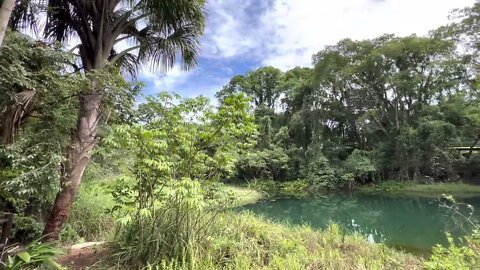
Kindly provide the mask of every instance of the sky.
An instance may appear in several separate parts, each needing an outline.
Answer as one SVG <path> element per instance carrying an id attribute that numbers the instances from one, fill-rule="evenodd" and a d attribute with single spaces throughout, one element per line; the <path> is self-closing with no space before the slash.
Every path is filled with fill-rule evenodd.
<path id="1" fill-rule="evenodd" d="M 335 44 L 340 40 L 346 38 L 357 40 L 373 38 L 386 33 L 404 37 L 411 34 L 426 35 L 429 31 L 449 22 L 448 14 L 454 9 L 473 5 L 476 0 L 207 0 L 207 27 L 201 42 L 202 50 L 198 65 L 189 71 L 182 71 L 178 65 L 165 74 L 156 74 L 145 68 L 140 73 L 139 79 L 145 83 L 144 95 L 154 95 L 161 91 L 175 92 L 185 97 L 192 97 L 203 95 L 212 98 L 234 75 L 241 75 L 256 68 L 269 65 L 284 70 L 299 66 L 311 66 L 311 57 L 326 46 Z"/>

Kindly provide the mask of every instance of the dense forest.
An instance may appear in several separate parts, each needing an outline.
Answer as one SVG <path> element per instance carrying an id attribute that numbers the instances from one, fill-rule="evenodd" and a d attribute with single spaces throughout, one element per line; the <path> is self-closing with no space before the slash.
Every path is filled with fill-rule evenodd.
<path id="1" fill-rule="evenodd" d="M 353 187 L 356 183 L 378 182 L 386 180 L 454 181 L 458 179 L 469 179 L 478 169 L 479 161 L 473 150 L 479 140 L 479 101 L 475 51 L 459 51 L 456 36 L 452 36 L 452 30 L 440 28 L 427 37 L 385 35 L 371 40 L 355 41 L 346 39 L 313 55 L 313 68 L 295 68 L 284 72 L 272 67 L 263 67 L 232 79 L 217 95 L 220 101 L 233 93 L 244 93 L 251 98 L 259 131 L 256 147 L 237 162 L 237 178 L 243 180 L 268 178 L 277 181 L 304 179 L 317 188 Z M 464 145 L 463 152 L 457 149 Z"/>
<path id="2" fill-rule="evenodd" d="M 370 242 L 358 235 L 348 235 L 335 223 L 322 232 L 308 227 L 287 227 L 245 212 L 231 211 L 243 203 L 239 195 L 248 183 L 266 183 L 275 187 L 291 182 L 296 192 L 310 192 L 340 190 L 389 181 L 424 183 L 449 182 L 480 182 L 480 95 L 479 91 L 480 3 L 452 12 L 452 23 L 431 31 L 429 35 L 400 37 L 388 34 L 369 40 L 344 39 L 312 55 L 312 67 L 298 67 L 285 71 L 267 65 L 235 77 L 217 93 L 214 102 L 205 97 L 185 98 L 171 92 L 162 92 L 139 103 L 144 84 L 137 79 L 139 68 L 147 66 L 154 71 L 165 71 L 177 64 L 187 70 L 196 66 L 200 52 L 200 41 L 206 25 L 205 0 L 132 1 L 96 0 L 0 1 L 0 166 L 0 211 L 16 214 L 9 241 L 0 244 L 0 269 L 61 269 L 71 262 L 56 258 L 61 248 L 80 242 L 100 241 L 98 264 L 95 269 L 472 269 L 480 263 L 477 222 L 465 216 L 474 231 L 459 248 L 452 239 L 447 247 L 437 246 L 427 259 Z M 460 202 L 446 196 L 450 208 L 458 212 Z M 33 32 L 42 32 L 42 39 L 31 38 Z M 14 6 L 11 15 L 3 12 L 8 5 Z M 69 43 L 72 39 L 80 43 L 72 48 Z M 2 25 L 9 25 L 4 37 Z"/>

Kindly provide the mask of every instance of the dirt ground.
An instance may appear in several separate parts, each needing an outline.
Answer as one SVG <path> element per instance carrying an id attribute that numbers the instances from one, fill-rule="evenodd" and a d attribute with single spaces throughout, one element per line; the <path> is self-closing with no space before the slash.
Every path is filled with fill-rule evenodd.
<path id="1" fill-rule="evenodd" d="M 79 270 L 86 269 L 90 269 L 106 258 L 108 252 L 107 248 L 101 245 L 93 245 L 77 248 L 71 248 L 67 254 L 59 257 L 56 261 L 63 266 L 67 267 L 68 269 Z"/>

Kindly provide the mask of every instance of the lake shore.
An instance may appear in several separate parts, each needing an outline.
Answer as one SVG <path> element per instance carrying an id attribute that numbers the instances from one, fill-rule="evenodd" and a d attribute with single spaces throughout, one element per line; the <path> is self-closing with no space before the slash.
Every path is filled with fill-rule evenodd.
<path id="1" fill-rule="evenodd" d="M 258 202 L 259 201 L 268 197 L 268 194 L 255 189 L 250 188 L 241 186 L 227 185 L 227 189 L 235 194 L 235 196 L 237 200 L 235 205 L 237 206 L 241 206 Z"/>
<path id="2" fill-rule="evenodd" d="M 460 182 L 438 183 L 432 183 L 428 184 L 409 181 L 400 181 L 390 180 L 376 184 L 370 184 L 355 186 L 350 192 L 365 192 L 369 193 L 382 192 L 394 195 L 413 195 L 427 197 L 438 197 L 444 194 L 456 197 L 468 197 L 480 195 L 480 185 L 471 184 Z M 338 190 L 321 190 L 313 191 L 309 189 L 308 184 L 304 181 L 300 180 L 276 183 L 270 180 L 265 181 L 259 181 L 249 186 L 233 185 L 228 185 L 238 196 L 240 200 L 239 204 L 247 204 L 256 202 L 256 201 L 270 197 L 306 197 L 314 195 L 318 193 L 323 194 L 327 193 L 338 192 Z"/>
<path id="3" fill-rule="evenodd" d="M 444 194 L 456 197 L 467 197 L 480 195 L 480 185 L 476 185 L 459 182 L 453 183 L 439 183 L 425 184 L 410 182 L 391 181 L 387 181 L 380 184 L 372 185 L 366 185 L 358 187 L 354 190 L 361 192 L 386 192 L 392 194 L 403 194 L 407 195 L 409 194 L 421 196 L 434 197 L 440 196 Z"/>

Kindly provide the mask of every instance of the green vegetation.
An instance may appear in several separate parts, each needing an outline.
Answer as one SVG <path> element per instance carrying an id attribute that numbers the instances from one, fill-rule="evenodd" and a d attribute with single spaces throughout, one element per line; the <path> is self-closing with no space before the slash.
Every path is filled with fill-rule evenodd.
<path id="1" fill-rule="evenodd" d="M 115 223 L 114 217 L 111 215 L 111 211 L 115 205 L 112 195 L 107 192 L 108 189 L 97 183 L 89 183 L 82 187 L 73 206 L 69 217 L 65 226 L 60 234 L 60 239 L 64 242 L 102 241 L 103 240 L 112 238 L 113 230 Z"/>
<path id="2" fill-rule="evenodd" d="M 441 183 L 423 184 L 407 182 L 391 181 L 387 181 L 376 185 L 362 186 L 357 189 L 366 192 L 370 192 L 385 191 L 394 193 L 409 194 L 407 193 L 430 195 L 437 195 L 447 194 L 455 196 L 455 197 L 467 195 L 476 195 L 480 194 L 480 186 L 476 185 L 461 183 Z"/>
<path id="3" fill-rule="evenodd" d="M 215 106 L 206 97 L 184 98 L 172 93 L 161 92 L 137 104 L 142 85 L 135 76 L 143 64 L 166 70 L 178 62 L 185 69 L 193 67 L 198 61 L 201 36 L 206 25 L 203 0 L 171 0 L 37 1 L 16 1 L 8 30 L 0 51 L 0 210 L 16 213 L 11 244 L 26 244 L 26 250 L 8 249 L 6 269 L 58 267 L 51 259 L 58 253 L 53 242 L 45 244 L 38 241 L 60 241 L 60 245 L 86 241 L 107 241 L 104 268 L 125 269 L 422 269 L 473 269 L 480 263 L 478 224 L 464 215 L 476 230 L 460 245 L 451 240 L 449 247 L 436 247 L 431 258 L 424 259 L 377 244 L 371 244 L 358 235 L 348 235 L 336 224 L 323 231 L 277 224 L 251 214 L 234 212 L 230 208 L 266 198 L 263 191 L 293 195 L 348 189 L 367 184 L 378 190 L 425 193 L 473 194 L 479 192 L 480 188 L 458 183 L 475 177 L 480 171 L 480 156 L 476 145 L 480 140 L 480 102 L 478 78 L 480 3 L 456 12 L 457 20 L 424 36 L 399 37 L 388 35 L 361 41 L 345 39 L 313 55 L 313 68 L 298 67 L 284 72 L 274 67 L 263 67 L 235 77 L 217 94 Z M 45 40 L 39 41 L 18 32 L 26 28 L 45 33 Z M 79 40 L 78 46 L 66 51 L 67 40 Z M 457 211 L 458 202 L 452 201 L 451 210 Z M 387 182 L 386 179 L 398 179 L 403 182 Z"/>
<path id="4" fill-rule="evenodd" d="M 227 190 L 233 192 L 236 199 L 236 205 L 242 205 L 254 203 L 260 201 L 258 200 L 266 199 L 266 194 L 263 193 L 255 189 L 247 188 L 248 187 L 232 186 L 226 186 Z"/>
<path id="5" fill-rule="evenodd" d="M 17 253 L 13 256 L 7 255 L 6 261 L 5 263 L 1 262 L 2 269 L 9 270 L 39 269 L 58 270 L 64 269 L 63 267 L 54 261 L 55 257 L 63 253 L 62 251 L 48 244 L 42 243 L 39 241 L 33 241 L 25 247 L 25 249 Z M 3 251 L 1 254 L 3 255 Z M 7 252 L 8 254 L 8 247 Z"/>
<path id="6" fill-rule="evenodd" d="M 358 267 L 365 269 L 420 269 L 422 264 L 421 260 L 411 255 L 406 254 L 378 245 L 368 244 L 364 238 L 346 235 L 338 226 L 333 225 L 327 230 L 323 232 L 314 231 L 307 227 L 290 227 L 273 223 L 247 213 L 241 214 L 232 214 L 228 213 L 221 216 L 212 230 L 216 237 L 211 237 L 205 244 L 207 248 L 203 250 L 203 258 L 194 265 L 195 269 L 316 269 L 359 269 Z M 167 261 L 162 264 L 168 266 L 164 269 L 191 269 L 189 265 L 178 262 L 172 263 Z"/>
<path id="7" fill-rule="evenodd" d="M 236 164 L 236 173 L 231 181 L 249 183 L 260 179 L 273 180 L 279 184 L 300 179 L 306 182 L 310 191 L 338 189 L 350 189 L 366 183 L 380 183 L 387 179 L 397 179 L 401 181 L 434 182 L 469 180 L 479 171 L 478 143 L 480 122 L 477 71 L 478 37 L 470 35 L 478 22 L 480 7 L 477 2 L 475 7 L 455 12 L 460 21 L 433 31 L 427 36 L 396 37 L 392 35 L 385 35 L 369 40 L 357 40 L 346 39 L 324 49 L 313 56 L 313 68 L 296 68 L 283 72 L 273 67 L 263 67 L 235 77 L 216 95 L 220 102 L 233 93 L 243 93 L 250 97 L 258 128 L 258 134 L 255 147 L 239 159 Z M 461 52 L 457 50 L 459 44 L 469 46 L 469 50 Z"/>
<path id="8" fill-rule="evenodd" d="M 476 269 L 480 264 L 480 223 L 471 220 L 471 216 L 474 210 L 470 205 L 458 202 L 451 196 L 444 196 L 447 201 L 444 206 L 452 210 L 457 214 L 462 215 L 465 219 L 473 228 L 473 232 L 471 236 L 466 237 L 463 241 L 462 246 L 458 246 L 449 234 L 447 234 L 449 245 L 445 247 L 438 245 L 433 249 L 433 253 L 430 259 L 424 264 L 425 268 L 430 270 L 437 269 Z M 466 215 L 462 214 L 462 207 L 467 209 Z"/>

